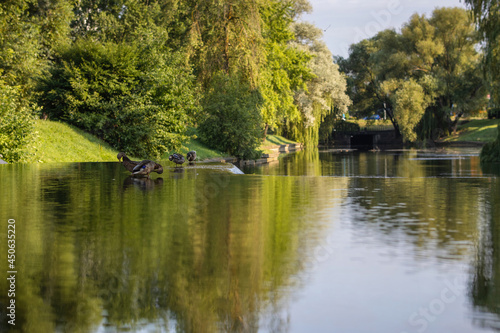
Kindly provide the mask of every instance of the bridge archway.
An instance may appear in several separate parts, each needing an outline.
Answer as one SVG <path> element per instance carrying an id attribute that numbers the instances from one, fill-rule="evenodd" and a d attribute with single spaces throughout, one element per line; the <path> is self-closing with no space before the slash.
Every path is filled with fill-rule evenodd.
<path id="1" fill-rule="evenodd" d="M 375 135 L 373 134 L 355 134 L 351 136 L 350 141 L 350 146 L 352 149 L 365 150 L 371 150 L 375 148 Z"/>

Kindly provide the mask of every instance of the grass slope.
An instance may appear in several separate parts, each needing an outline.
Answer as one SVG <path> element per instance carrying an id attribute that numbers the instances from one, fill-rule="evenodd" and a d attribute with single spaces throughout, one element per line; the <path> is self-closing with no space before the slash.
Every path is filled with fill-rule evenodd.
<path id="1" fill-rule="evenodd" d="M 229 157 L 228 153 L 224 153 L 210 148 L 201 142 L 201 140 L 197 138 L 198 139 L 192 139 L 187 143 L 184 144 L 185 148 L 178 152 L 184 155 L 189 151 L 192 150 L 196 151 L 197 155 L 197 160 L 202 161 L 208 159 L 223 157 Z M 266 152 L 263 148 L 268 146 L 289 144 L 292 143 L 297 143 L 277 135 L 267 135 L 266 139 L 261 145 L 260 149 Z M 198 135 L 196 129 L 192 128 L 188 130 L 188 135 Z M 161 159 L 168 159 L 169 155 L 174 152 L 168 152 L 163 155 Z"/>
<path id="2" fill-rule="evenodd" d="M 184 148 L 179 151 L 175 151 L 176 153 L 180 153 L 185 156 L 187 152 L 192 150 L 196 151 L 197 161 L 201 161 L 212 158 L 221 157 L 229 157 L 229 155 L 216 150 L 210 148 L 205 145 L 198 139 L 192 139 L 188 142 L 183 145 L 187 148 Z M 162 158 L 167 160 L 170 154 L 174 153 L 174 151 L 168 152 L 163 155 Z"/>
<path id="3" fill-rule="evenodd" d="M 485 142 L 490 142 L 494 141 L 497 137 L 497 126 L 500 122 L 500 119 L 479 119 L 477 120 L 472 120 L 463 124 L 458 126 L 456 135 L 452 135 L 444 139 L 443 141 L 448 142 L 466 141 Z"/>
<path id="4" fill-rule="evenodd" d="M 117 161 L 117 151 L 101 140 L 85 132 L 70 125 L 60 122 L 44 120 L 37 120 L 35 126 L 39 135 L 35 160 L 39 162 L 87 162 L 110 161 Z"/>
<path id="5" fill-rule="evenodd" d="M 262 144 L 261 147 L 266 147 L 274 145 L 281 145 L 292 144 L 296 144 L 297 142 L 292 141 L 285 138 L 281 136 L 277 135 L 268 135 L 267 134 L 266 139 Z"/>
<path id="6" fill-rule="evenodd" d="M 36 156 L 35 160 L 39 162 L 92 162 L 117 161 L 117 157 L 118 151 L 114 149 L 108 144 L 92 135 L 66 123 L 46 120 L 37 120 L 35 126 L 39 136 L 38 138 Z M 179 152 L 185 155 L 188 151 L 193 150 L 197 152 L 197 160 L 202 161 L 208 159 L 220 157 L 229 157 L 228 154 L 212 149 L 203 144 L 199 139 L 192 139 L 183 145 L 187 147 Z M 269 135 L 261 147 L 287 144 L 295 142 L 276 135 Z M 167 160 L 169 155 L 173 152 L 163 154 L 162 159 Z M 191 129 L 192 134 L 196 134 L 196 129 Z M 133 159 L 138 159 L 131 156 L 129 156 Z"/>

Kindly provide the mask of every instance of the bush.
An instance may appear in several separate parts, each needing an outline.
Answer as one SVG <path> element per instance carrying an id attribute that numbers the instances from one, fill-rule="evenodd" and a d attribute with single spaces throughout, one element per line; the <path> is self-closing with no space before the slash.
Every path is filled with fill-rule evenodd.
<path id="1" fill-rule="evenodd" d="M 228 75 L 224 73 L 218 73 L 213 79 L 203 101 L 204 118 L 198 129 L 201 141 L 211 147 L 243 159 L 253 159 L 258 158 L 260 154 L 257 150 L 261 142 L 262 130 L 262 122 L 260 110 L 263 100 L 259 92 L 250 89 L 249 85 L 241 82 L 237 77 Z"/>
<path id="2" fill-rule="evenodd" d="M 500 162 L 500 123 L 497 128 L 498 130 L 498 134 L 497 139 L 493 142 L 488 143 L 484 146 L 483 147 L 480 154 L 480 160 L 482 163 L 485 162 Z"/>
<path id="3" fill-rule="evenodd" d="M 488 115 L 488 119 L 500 119 L 500 108 L 491 108 L 487 110 Z"/>
<path id="4" fill-rule="evenodd" d="M 41 84 L 40 89 L 42 93 L 41 103 L 50 118 L 66 121 L 101 138 L 117 149 L 137 156 L 158 158 L 167 151 L 179 149 L 187 138 L 185 132 L 189 117 L 197 111 L 197 100 L 190 68 L 186 68 L 180 55 L 172 54 L 149 45 L 103 43 L 81 40 L 63 51 L 52 72 L 52 76 Z"/>
<path id="5" fill-rule="evenodd" d="M 27 162 L 31 160 L 34 155 L 34 150 L 32 146 L 36 137 L 34 126 L 34 122 L 33 107 L 25 104 L 19 96 L 19 92 L 16 87 L 11 87 L 0 80 L 0 150 L 1 158 L 9 163 L 16 162 Z"/>

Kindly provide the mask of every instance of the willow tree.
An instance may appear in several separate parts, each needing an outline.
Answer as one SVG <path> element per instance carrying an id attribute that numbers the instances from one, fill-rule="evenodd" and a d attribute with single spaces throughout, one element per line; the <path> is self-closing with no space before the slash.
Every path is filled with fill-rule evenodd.
<path id="1" fill-rule="evenodd" d="M 248 82 L 254 87 L 256 86 L 259 64 L 263 50 L 263 43 L 261 33 L 261 25 L 259 11 L 259 2 L 254 0 L 249 1 L 239 0 L 234 1 L 224 0 L 196 1 L 186 1 L 191 9 L 191 15 L 192 19 L 188 37 L 189 41 L 188 54 L 195 68 L 200 82 L 205 86 L 209 85 L 211 78 L 221 71 L 240 75 L 242 79 Z"/>
<path id="2" fill-rule="evenodd" d="M 323 33 L 320 29 L 309 23 L 296 23 L 292 26 L 297 40 L 290 45 L 311 55 L 312 59 L 308 62 L 308 67 L 314 76 L 307 81 L 305 86 L 296 90 L 294 96 L 295 102 L 300 112 L 300 116 L 299 121 L 291 123 L 291 127 L 293 136 L 298 141 L 315 145 L 319 142 L 319 126 L 326 116 L 334 112 L 338 114 L 346 113 L 351 101 L 346 94 L 346 83 L 345 76 L 339 72 L 339 66 L 333 62 L 333 57 L 326 45 L 321 39 Z"/>
<path id="3" fill-rule="evenodd" d="M 480 73 L 479 55 L 476 48 L 478 40 L 472 22 L 466 10 L 458 8 L 437 8 L 430 18 L 416 14 L 403 26 L 400 33 L 393 30 L 386 30 L 369 39 L 352 46 L 350 58 L 342 62 L 343 66 L 348 68 L 352 85 L 356 88 L 352 92 L 356 107 L 362 110 L 375 110 L 385 108 L 396 129 L 405 125 L 406 139 L 417 139 L 413 132 L 420 134 L 420 139 L 429 139 L 432 134 L 440 131 L 449 132 L 455 129 L 460 117 L 478 111 L 485 102 L 485 88 Z M 417 99 L 427 100 L 425 112 L 418 112 L 419 121 L 416 127 L 414 116 L 395 118 L 395 109 L 401 114 L 401 110 L 406 109 L 410 112 L 416 108 L 401 108 L 397 101 L 403 101 L 400 96 L 411 94 Z M 409 123 L 401 124 L 402 119 L 414 119 Z M 408 126 L 414 127 L 408 133 Z M 421 89 L 413 86 L 419 84 Z"/>
<path id="4" fill-rule="evenodd" d="M 399 36 L 394 30 L 385 30 L 372 38 L 363 40 L 350 46 L 349 51 L 349 57 L 345 59 L 341 57 L 337 60 L 341 71 L 346 74 L 347 83 L 348 85 L 347 92 L 353 103 L 351 110 L 354 114 L 361 117 L 370 115 L 379 110 L 385 110 L 395 129 L 397 136 L 400 136 L 399 125 L 395 118 L 393 113 L 392 100 L 383 87 L 385 80 L 392 77 L 391 75 L 394 71 L 383 69 L 380 66 L 386 63 L 401 66 L 403 61 L 396 59 L 387 62 L 384 60 L 392 56 L 393 50 L 399 49 Z M 385 49 L 380 46 L 381 44 L 393 45 L 389 48 Z"/>
<path id="5" fill-rule="evenodd" d="M 500 103 L 499 85 L 500 79 L 500 60 L 498 56 L 500 49 L 500 28 L 500 2 L 497 0 L 465 0 L 465 2 L 472 10 L 474 19 L 477 24 L 481 37 L 484 42 L 484 63 L 485 67 L 484 74 L 490 86 L 490 92 L 492 99 L 496 104 Z"/>
<path id="6" fill-rule="evenodd" d="M 497 106 L 500 102 L 499 86 L 500 78 L 500 63 L 498 55 L 500 51 L 500 2 L 497 0 L 464 0 L 472 9 L 474 18 L 478 26 L 478 29 L 484 42 L 484 74 L 488 84 L 493 104 Z M 499 126 L 497 139 L 493 142 L 487 144 L 481 151 L 481 162 L 496 162 L 500 161 L 500 128 Z"/>
<path id="7" fill-rule="evenodd" d="M 301 14 L 310 10 L 310 4 L 306 1 L 285 2 L 281 1 L 270 1 L 261 8 L 261 15 L 263 19 L 263 36 L 265 43 L 265 57 L 260 70 L 259 88 L 264 98 L 264 103 L 261 110 L 264 126 L 264 139 L 269 127 L 282 133 L 288 125 L 301 121 L 301 113 L 294 99 L 295 91 L 306 88 L 306 82 L 314 77 L 308 65 L 313 56 L 307 51 L 293 46 L 296 37 L 293 30 L 293 23 Z"/>

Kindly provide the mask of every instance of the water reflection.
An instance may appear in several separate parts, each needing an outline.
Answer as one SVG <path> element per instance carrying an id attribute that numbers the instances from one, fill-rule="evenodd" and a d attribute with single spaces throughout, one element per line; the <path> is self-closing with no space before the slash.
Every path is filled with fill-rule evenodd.
<path id="1" fill-rule="evenodd" d="M 471 279 L 470 291 L 475 312 L 474 319 L 476 324 L 482 327 L 493 329 L 500 332 L 500 224 L 500 188 L 491 184 L 487 198 L 486 207 L 490 208 L 482 212 L 488 222 L 481 226 L 481 233 L 480 240 L 477 244 L 477 253 L 474 268 L 474 273 Z"/>
<path id="2" fill-rule="evenodd" d="M 426 322 L 426 332 L 441 332 L 459 318 L 462 332 L 500 330 L 499 214 L 500 200 L 500 182 L 492 172 L 481 169 L 476 154 L 444 151 L 430 152 L 415 151 L 351 154 L 310 150 L 287 156 L 275 165 L 245 170 L 255 175 L 238 175 L 232 165 L 197 165 L 167 170 L 163 178 L 131 178 L 118 163 L 82 163 L 55 165 L 8 165 L 0 167 L 0 186 L 8 195 L 0 196 L 0 227 L 5 231 L 7 218 L 15 218 L 17 227 L 16 242 L 18 279 L 16 328 L 18 332 L 164 331 L 195 332 L 317 331 L 418 332 L 423 326 L 408 319 L 422 307 L 428 307 L 436 320 Z M 458 296 L 465 302 L 446 303 L 446 316 L 432 313 L 432 301 L 440 297 L 444 280 L 452 281 L 463 274 L 467 289 Z M 5 317 L 7 281 L 0 278 L 0 314 Z M 7 271 L 6 260 L 0 260 L 0 271 Z M 0 321 L 0 330 L 11 328 L 5 321 Z M 6 254 L 5 232 L 0 250 Z"/>
<path id="3" fill-rule="evenodd" d="M 154 179 L 142 177 L 141 178 L 137 177 L 129 176 L 123 181 L 123 190 L 134 187 L 139 189 L 143 191 L 150 191 L 163 185 L 163 178 L 159 177 Z"/>
<path id="4" fill-rule="evenodd" d="M 18 327 L 29 332 L 49 332 L 56 329 L 74 332 L 89 332 L 108 325 L 136 330 L 147 322 L 165 328 L 173 325 L 178 331 L 195 332 L 241 331 L 256 330 L 259 326 L 260 312 L 269 307 L 281 311 L 278 305 L 286 296 L 291 276 L 298 274 L 300 259 L 307 247 L 302 244 L 301 235 L 320 232 L 311 222 L 320 219 L 318 215 L 336 191 L 320 200 L 320 190 L 328 188 L 318 180 L 278 179 L 234 176 L 227 172 L 215 172 L 211 169 L 184 170 L 184 177 L 171 182 L 160 179 L 131 179 L 115 165 L 89 165 L 84 164 L 53 168 L 38 165 L 33 167 L 11 166 L 1 170 L 2 185 L 12 190 L 12 196 L 1 198 L 2 207 L 8 207 L 17 202 L 23 202 L 24 206 L 8 212 L 2 208 L 2 218 L 15 218 L 19 226 L 18 246 L 19 284 L 23 286 L 18 295 Z M 345 188 L 345 181 L 337 180 L 327 185 Z M 7 301 L 2 292 L 2 304 Z"/>
<path id="5" fill-rule="evenodd" d="M 280 162 L 259 167 L 246 166 L 243 171 L 250 174 L 275 175 L 308 176 L 362 177 L 382 177 L 386 178 L 399 177 L 407 178 L 424 177 L 479 177 L 483 176 L 478 157 L 479 151 L 470 149 L 440 150 L 398 150 L 382 152 L 345 152 L 337 150 L 327 150 L 307 149 L 299 152 L 280 156 Z M 490 168 L 488 173 L 493 170 Z"/>

